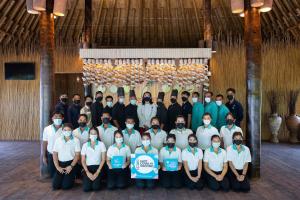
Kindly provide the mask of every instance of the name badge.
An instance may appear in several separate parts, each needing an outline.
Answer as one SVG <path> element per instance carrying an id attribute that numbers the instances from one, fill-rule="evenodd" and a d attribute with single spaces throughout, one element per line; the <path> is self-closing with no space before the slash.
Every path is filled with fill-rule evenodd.
<path id="1" fill-rule="evenodd" d="M 178 169 L 178 160 L 176 159 L 164 159 L 164 165 L 166 169 L 166 171 L 177 171 Z"/>
<path id="2" fill-rule="evenodd" d="M 122 167 L 124 163 L 124 157 L 122 156 L 113 156 L 111 160 L 111 164 L 113 169 L 118 169 L 122 168 Z"/>

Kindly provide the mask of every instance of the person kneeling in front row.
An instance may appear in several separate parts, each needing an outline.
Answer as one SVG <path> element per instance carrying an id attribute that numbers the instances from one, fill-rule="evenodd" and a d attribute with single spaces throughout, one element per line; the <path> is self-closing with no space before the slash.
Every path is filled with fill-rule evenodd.
<path id="1" fill-rule="evenodd" d="M 103 165 L 105 164 L 106 156 L 106 148 L 103 142 L 100 141 L 99 137 L 99 133 L 97 128 L 92 127 L 89 131 L 89 140 L 84 144 L 83 145 L 81 152 L 81 161 L 83 168 L 85 172 L 83 176 L 83 190 L 86 192 L 93 191 L 91 190 L 96 191 L 100 190 L 101 186 L 101 180 L 103 172 Z"/>
<path id="2" fill-rule="evenodd" d="M 108 174 L 107 187 L 109 189 L 113 189 L 118 188 L 122 189 L 126 187 L 128 185 L 129 179 L 129 169 L 128 167 L 130 163 L 131 153 L 129 146 L 127 146 L 124 142 L 124 138 L 122 132 L 123 131 L 118 130 L 114 132 L 114 137 L 115 143 L 108 148 L 107 155 Z"/>
<path id="3" fill-rule="evenodd" d="M 189 145 L 187 148 L 182 151 L 182 159 L 185 172 L 184 175 L 184 182 L 187 187 L 192 190 L 192 189 L 196 189 L 200 190 L 203 189 L 204 184 L 204 180 L 202 176 L 201 177 L 202 171 L 202 165 L 203 153 L 201 149 L 197 148 L 198 143 L 197 138 L 195 134 L 190 134 L 188 137 L 188 141 Z"/>
<path id="4" fill-rule="evenodd" d="M 80 141 L 72 135 L 72 125 L 67 123 L 68 124 L 64 124 L 62 135 L 62 137 L 57 138 L 54 145 L 53 150 L 53 158 L 56 171 L 53 178 L 52 186 L 54 190 L 57 189 L 69 189 L 73 187 L 75 179 L 75 173 L 73 169 L 77 163 L 79 159 L 80 153 Z"/>
<path id="5" fill-rule="evenodd" d="M 249 182 L 247 178 L 248 163 L 252 162 L 251 161 L 251 155 L 248 147 L 242 144 L 243 140 L 241 132 L 235 132 L 233 135 L 232 140 L 233 138 L 233 144 L 228 147 L 227 148 L 227 159 L 229 163 L 230 169 L 228 174 L 230 183 L 233 190 L 236 191 L 248 192 L 250 190 L 250 186 Z"/>
<path id="6" fill-rule="evenodd" d="M 218 135 L 213 135 L 211 138 L 211 143 L 212 143 L 211 147 L 205 150 L 204 157 L 204 168 L 206 172 L 206 180 L 209 188 L 215 191 L 222 189 L 227 192 L 228 190 L 229 192 L 229 181 L 227 177 L 225 176 L 227 172 L 228 167 L 226 155 L 226 151 L 224 149 L 220 148 L 220 136 Z"/>

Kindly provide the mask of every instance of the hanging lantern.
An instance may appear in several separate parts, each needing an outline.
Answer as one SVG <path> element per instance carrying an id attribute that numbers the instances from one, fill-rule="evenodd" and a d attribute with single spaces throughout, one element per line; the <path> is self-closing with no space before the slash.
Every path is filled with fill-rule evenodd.
<path id="1" fill-rule="evenodd" d="M 231 0 L 231 7 L 232 13 L 236 13 L 234 14 L 240 13 L 244 11 L 244 0 Z"/>
<path id="2" fill-rule="evenodd" d="M 31 14 L 39 14 L 39 12 L 35 10 L 34 11 L 33 4 L 33 0 L 26 0 L 26 2 L 27 12 Z"/>
<path id="3" fill-rule="evenodd" d="M 64 16 L 65 14 L 67 4 L 67 0 L 55 0 L 54 3 L 53 13 L 57 16 Z"/>
<path id="4" fill-rule="evenodd" d="M 267 12 L 271 10 L 272 8 L 273 0 L 264 0 L 264 5 L 260 8 L 260 12 Z"/>
<path id="5" fill-rule="evenodd" d="M 264 0 L 251 0 L 251 6 L 254 7 L 260 7 L 264 5 Z"/>
<path id="6" fill-rule="evenodd" d="M 34 10 L 39 11 L 45 11 L 46 9 L 46 0 L 33 0 L 33 6 Z"/>

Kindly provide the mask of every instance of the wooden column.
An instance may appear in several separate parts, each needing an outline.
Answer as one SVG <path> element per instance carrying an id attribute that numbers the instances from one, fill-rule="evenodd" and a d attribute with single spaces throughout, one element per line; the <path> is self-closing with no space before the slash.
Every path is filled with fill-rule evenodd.
<path id="1" fill-rule="evenodd" d="M 206 48 L 211 48 L 212 46 L 212 37 L 213 39 L 212 32 L 212 28 L 211 11 L 211 0 L 204 0 L 204 43 Z"/>
<path id="2" fill-rule="evenodd" d="M 43 130 L 49 123 L 50 119 L 51 107 L 54 100 L 54 59 L 53 55 L 54 51 L 54 18 L 52 14 L 53 6 L 53 0 L 47 0 L 47 10 L 41 13 L 39 21 L 40 39 L 40 127 L 41 155 L 40 162 L 41 176 L 46 175 L 42 169 L 43 165 L 42 158 L 43 153 L 42 150 L 42 140 Z"/>
<path id="3" fill-rule="evenodd" d="M 92 0 L 85 0 L 85 4 L 84 21 L 83 39 L 82 44 L 83 48 L 90 48 L 92 47 L 91 43 L 92 33 Z M 91 85 L 85 85 L 84 88 L 84 96 L 91 95 L 92 91 L 91 90 Z"/>
<path id="4" fill-rule="evenodd" d="M 246 120 L 247 124 L 247 143 L 251 150 L 252 154 L 252 163 L 250 167 L 250 172 L 252 177 L 256 178 L 260 178 L 260 166 L 261 144 L 261 99 L 262 93 L 261 86 L 262 88 L 261 73 L 262 56 L 261 53 L 262 44 L 261 27 L 260 14 L 258 8 L 252 8 L 250 5 L 250 0 L 245 0 L 245 17 L 244 34 L 246 53 L 246 72 L 247 106 L 247 116 Z"/>

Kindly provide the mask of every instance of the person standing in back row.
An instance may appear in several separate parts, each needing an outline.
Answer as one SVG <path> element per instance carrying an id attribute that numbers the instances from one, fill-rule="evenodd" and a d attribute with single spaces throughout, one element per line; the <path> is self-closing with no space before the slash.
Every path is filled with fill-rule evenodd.
<path id="1" fill-rule="evenodd" d="M 55 111 L 57 111 L 63 114 L 64 116 L 63 122 L 61 123 L 67 123 L 68 121 L 68 95 L 66 94 L 61 94 L 59 98 L 60 101 L 56 104 L 55 109 Z"/>
<path id="2" fill-rule="evenodd" d="M 227 92 L 228 103 L 227 101 L 226 105 L 230 111 L 234 116 L 236 120 L 235 119 L 235 124 L 240 127 L 241 126 L 241 122 L 243 119 L 243 108 L 240 102 L 235 99 L 235 94 L 236 92 L 234 88 L 228 88 L 226 92 Z"/>
<path id="3" fill-rule="evenodd" d="M 136 95 L 134 90 L 130 90 L 129 97 L 129 103 L 125 108 L 125 117 L 126 119 L 130 117 L 131 118 L 133 118 L 135 123 L 134 128 L 135 130 L 139 130 L 139 120 L 137 112 L 137 107 L 138 109 Z"/>
<path id="4" fill-rule="evenodd" d="M 102 105 L 103 93 L 101 91 L 97 91 L 95 97 L 95 101 L 91 106 L 92 122 L 93 126 L 96 126 L 94 127 L 101 125 L 102 121 L 101 123 L 101 118 L 103 111 L 103 103 Z"/>
<path id="5" fill-rule="evenodd" d="M 78 120 L 80 113 L 81 108 L 80 101 L 81 98 L 79 94 L 74 94 L 73 97 L 73 103 L 68 109 L 68 119 L 69 121 L 72 125 L 74 129 L 79 127 Z"/>
<path id="6" fill-rule="evenodd" d="M 157 112 L 156 117 L 159 119 L 160 123 L 160 127 L 163 131 L 164 130 L 166 129 L 167 119 L 167 109 L 164 103 L 164 98 L 165 94 L 164 92 L 160 92 L 158 93 L 157 102 Z"/>
<path id="7" fill-rule="evenodd" d="M 211 117 L 211 124 L 212 126 L 216 126 L 218 113 L 218 107 L 215 101 L 213 101 L 213 92 L 209 91 L 205 93 L 205 104 L 204 111 L 205 113 L 209 113 Z"/>
<path id="8" fill-rule="evenodd" d="M 186 124 L 185 125 L 186 128 L 191 128 L 192 111 L 193 107 L 191 103 L 189 101 L 190 93 L 188 91 L 184 91 L 181 93 L 182 103 L 182 115 L 184 116 Z"/>
<path id="9" fill-rule="evenodd" d="M 125 123 L 125 118 L 126 120 L 125 113 L 125 107 L 124 103 L 125 99 L 125 92 L 123 87 L 119 87 L 117 91 L 118 96 L 118 100 L 114 105 L 112 111 L 112 117 L 113 123 L 117 129 L 118 129 L 122 130 L 126 128 Z"/>
<path id="10" fill-rule="evenodd" d="M 182 110 L 181 106 L 177 103 L 178 90 L 174 89 L 172 91 L 170 99 L 171 103 L 169 107 L 168 106 L 167 115 L 167 120 L 168 118 L 166 130 L 168 132 L 175 128 L 176 128 L 175 123 L 176 120 L 178 115 L 182 115 Z"/>

